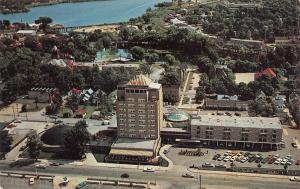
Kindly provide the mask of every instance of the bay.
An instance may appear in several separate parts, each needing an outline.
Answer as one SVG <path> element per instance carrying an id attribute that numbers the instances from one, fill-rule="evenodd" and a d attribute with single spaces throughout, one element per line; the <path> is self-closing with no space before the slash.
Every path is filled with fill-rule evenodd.
<path id="1" fill-rule="evenodd" d="M 98 1 L 75 3 L 67 3 L 59 4 L 48 6 L 43 6 L 31 8 L 29 13 L 19 13 L 6 15 L 0 14 L 0 20 L 9 20 L 13 23 L 14 22 L 33 23 L 38 17 L 45 16 L 51 17 L 53 19 L 54 23 L 61 24 L 68 27 L 71 26 L 81 26 L 97 24 L 112 23 L 122 22 L 127 21 L 131 18 L 135 17 L 140 16 L 149 8 L 153 8 L 155 4 L 162 2 L 171 1 L 169 0 L 108 0 L 104 1 Z"/>

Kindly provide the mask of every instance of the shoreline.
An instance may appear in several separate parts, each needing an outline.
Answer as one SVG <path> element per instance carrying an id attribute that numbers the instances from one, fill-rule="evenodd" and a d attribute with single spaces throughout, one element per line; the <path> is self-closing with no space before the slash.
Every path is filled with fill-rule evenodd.
<path id="1" fill-rule="evenodd" d="M 31 7 L 32 8 L 46 6 L 51 6 L 59 4 L 70 3 L 80 3 L 87 2 L 104 1 L 111 1 L 109 0 L 59 0 L 55 2 L 37 3 L 33 3 L 26 5 L 25 5 L 24 9 L 12 10 L 10 10 L 7 12 L 3 10 L 0 11 L 0 16 L 1 14 L 4 15 L 15 14 L 22 13 L 26 13 L 30 12 Z"/>

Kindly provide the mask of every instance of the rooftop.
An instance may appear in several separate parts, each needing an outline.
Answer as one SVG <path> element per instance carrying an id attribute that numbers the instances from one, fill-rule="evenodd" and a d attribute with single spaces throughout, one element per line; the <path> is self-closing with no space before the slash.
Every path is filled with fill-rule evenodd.
<path id="1" fill-rule="evenodd" d="M 241 117 L 221 116 L 203 115 L 198 119 L 192 119 L 191 124 L 192 125 L 202 125 L 213 126 L 218 127 L 216 126 L 227 127 L 241 127 L 245 128 L 245 127 L 249 128 L 253 128 L 276 129 L 282 129 L 282 127 L 278 118 L 253 117 Z"/>
<path id="2" fill-rule="evenodd" d="M 154 82 L 149 78 L 143 75 L 138 75 L 136 76 L 127 83 L 127 85 L 138 86 L 148 86 L 152 83 Z"/>
<path id="3" fill-rule="evenodd" d="M 141 139 L 123 138 L 118 138 L 116 142 L 112 145 L 112 148 L 117 149 L 132 149 L 137 150 L 141 149 L 146 150 L 151 150 L 151 151 L 155 148 L 156 142 L 156 140 L 145 139 Z"/>

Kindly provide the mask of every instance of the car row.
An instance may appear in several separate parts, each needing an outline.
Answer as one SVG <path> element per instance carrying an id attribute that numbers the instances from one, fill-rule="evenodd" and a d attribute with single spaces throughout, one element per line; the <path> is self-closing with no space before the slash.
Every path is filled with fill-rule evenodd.
<path id="1" fill-rule="evenodd" d="M 290 165 L 294 164 L 299 165 L 300 163 L 300 159 L 295 162 L 291 155 L 287 155 L 286 157 L 282 158 L 281 159 L 279 154 L 273 155 L 269 155 L 265 157 L 260 153 L 255 154 L 253 153 L 245 152 L 247 153 L 241 152 L 234 152 L 228 151 L 223 154 L 224 155 L 219 154 L 215 154 L 212 159 L 214 160 L 228 162 L 228 161 L 233 162 L 235 161 L 243 163 L 247 162 L 252 163 L 252 162 L 265 164 L 266 163 L 271 164 L 275 163 L 273 164 L 279 165 L 277 164 L 286 165 L 284 164 Z"/>

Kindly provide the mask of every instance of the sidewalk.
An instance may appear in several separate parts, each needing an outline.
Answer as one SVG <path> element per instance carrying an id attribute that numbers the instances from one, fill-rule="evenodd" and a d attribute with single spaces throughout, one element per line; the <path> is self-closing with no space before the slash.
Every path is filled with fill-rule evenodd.
<path id="1" fill-rule="evenodd" d="M 206 174 L 220 175 L 237 176 L 253 177 L 268 178 L 284 179 L 288 179 L 292 176 L 282 175 L 276 175 L 264 174 L 246 173 L 235 172 L 219 171 L 201 170 L 197 170 L 189 168 L 187 170 L 193 173 Z"/>

